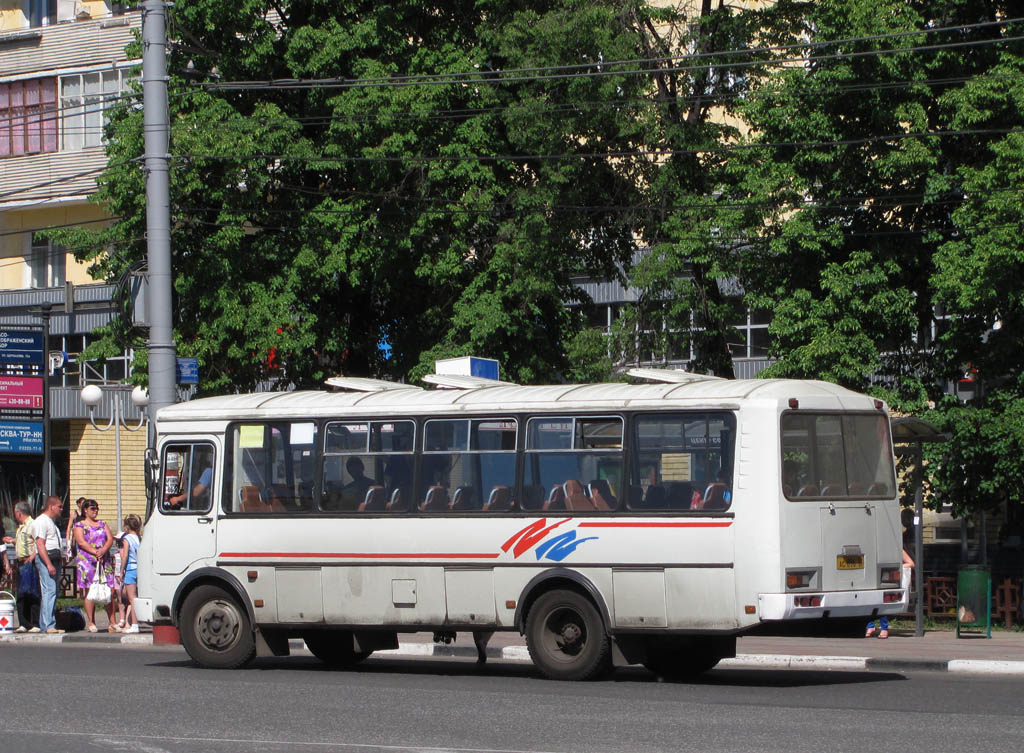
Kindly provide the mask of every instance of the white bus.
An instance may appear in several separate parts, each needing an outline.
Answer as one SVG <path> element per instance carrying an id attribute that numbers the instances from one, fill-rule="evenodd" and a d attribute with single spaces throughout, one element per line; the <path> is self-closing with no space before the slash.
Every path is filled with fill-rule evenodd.
<path id="1" fill-rule="evenodd" d="M 177 627 L 190 657 L 205 667 L 238 667 L 259 655 L 287 655 L 289 638 L 302 638 L 312 654 L 336 666 L 351 666 L 377 650 L 395 648 L 402 632 L 520 631 L 540 672 L 554 679 L 596 678 L 613 666 L 641 663 L 668 677 L 698 673 L 735 654 L 736 636 L 765 623 L 825 617 L 869 617 L 906 611 L 907 593 L 901 586 L 901 532 L 887 407 L 882 402 L 821 381 L 700 379 L 669 371 L 671 383 L 522 386 L 455 378 L 448 389 L 424 389 L 368 380 L 336 380 L 346 391 L 247 394 L 197 400 L 164 408 L 158 415 L 159 486 L 140 550 L 140 620 Z"/>

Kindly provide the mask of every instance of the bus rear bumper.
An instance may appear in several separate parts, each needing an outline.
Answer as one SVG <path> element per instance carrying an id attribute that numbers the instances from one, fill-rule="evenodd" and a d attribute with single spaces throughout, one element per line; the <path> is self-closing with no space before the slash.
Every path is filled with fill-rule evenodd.
<path id="1" fill-rule="evenodd" d="M 762 621 L 772 621 L 810 619 L 826 617 L 870 617 L 874 615 L 887 615 L 905 613 L 908 609 L 908 590 L 896 588 L 875 590 L 808 593 L 775 593 L 759 594 L 759 616 Z"/>

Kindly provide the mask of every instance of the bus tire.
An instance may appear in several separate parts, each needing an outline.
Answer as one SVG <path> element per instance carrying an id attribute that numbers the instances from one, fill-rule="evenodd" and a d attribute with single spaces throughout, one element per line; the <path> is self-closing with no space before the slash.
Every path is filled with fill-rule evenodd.
<path id="1" fill-rule="evenodd" d="M 694 678 L 712 669 L 718 664 L 722 657 L 715 653 L 712 641 L 703 641 L 699 638 L 680 640 L 654 638 L 648 641 L 647 656 L 644 666 L 665 680 L 685 680 Z"/>
<path id="2" fill-rule="evenodd" d="M 353 637 L 351 631 L 337 630 L 325 630 L 321 631 L 312 631 L 303 635 L 306 646 L 315 657 L 332 668 L 351 668 L 371 655 L 373 651 L 356 651 L 353 647 Z"/>
<path id="3" fill-rule="evenodd" d="M 247 613 L 234 596 L 224 589 L 214 585 L 205 584 L 197 587 L 186 596 L 180 613 L 179 626 L 182 643 L 192 659 L 202 666 L 210 668 L 233 669 L 243 666 L 252 660 L 256 653 L 255 636 Z"/>
<path id="4" fill-rule="evenodd" d="M 580 593 L 572 590 L 556 589 L 541 595 L 529 610 L 526 623 L 526 639 L 532 661 L 547 678 L 559 680 L 587 680 L 594 679 L 610 671 L 612 666 L 610 641 L 599 612 L 592 602 Z"/>

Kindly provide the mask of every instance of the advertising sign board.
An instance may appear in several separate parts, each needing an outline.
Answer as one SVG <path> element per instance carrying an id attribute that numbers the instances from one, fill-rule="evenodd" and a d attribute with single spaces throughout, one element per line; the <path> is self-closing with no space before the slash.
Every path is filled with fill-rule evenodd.
<path id="1" fill-rule="evenodd" d="M 0 376 L 0 409 L 7 408 L 41 410 L 43 406 L 43 379 L 39 377 L 7 376 Z"/>
<path id="2" fill-rule="evenodd" d="M 39 332 L 20 331 L 0 328 L 0 364 L 43 365 L 43 334 Z"/>
<path id="3" fill-rule="evenodd" d="M 43 454 L 43 423 L 38 421 L 0 421 L 0 453 Z"/>

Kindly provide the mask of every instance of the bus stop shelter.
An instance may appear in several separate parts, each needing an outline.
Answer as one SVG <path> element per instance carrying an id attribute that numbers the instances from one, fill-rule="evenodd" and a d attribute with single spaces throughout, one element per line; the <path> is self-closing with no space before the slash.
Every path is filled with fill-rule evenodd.
<path id="1" fill-rule="evenodd" d="M 916 572 L 914 586 L 917 596 L 915 607 L 915 635 L 919 637 L 924 635 L 923 618 L 923 547 L 922 532 L 923 498 L 923 444 L 945 441 L 949 438 L 932 424 L 920 418 L 908 416 L 891 418 L 891 422 L 894 450 L 897 456 L 913 458 L 914 466 L 913 486 L 914 494 L 914 560 Z"/>

